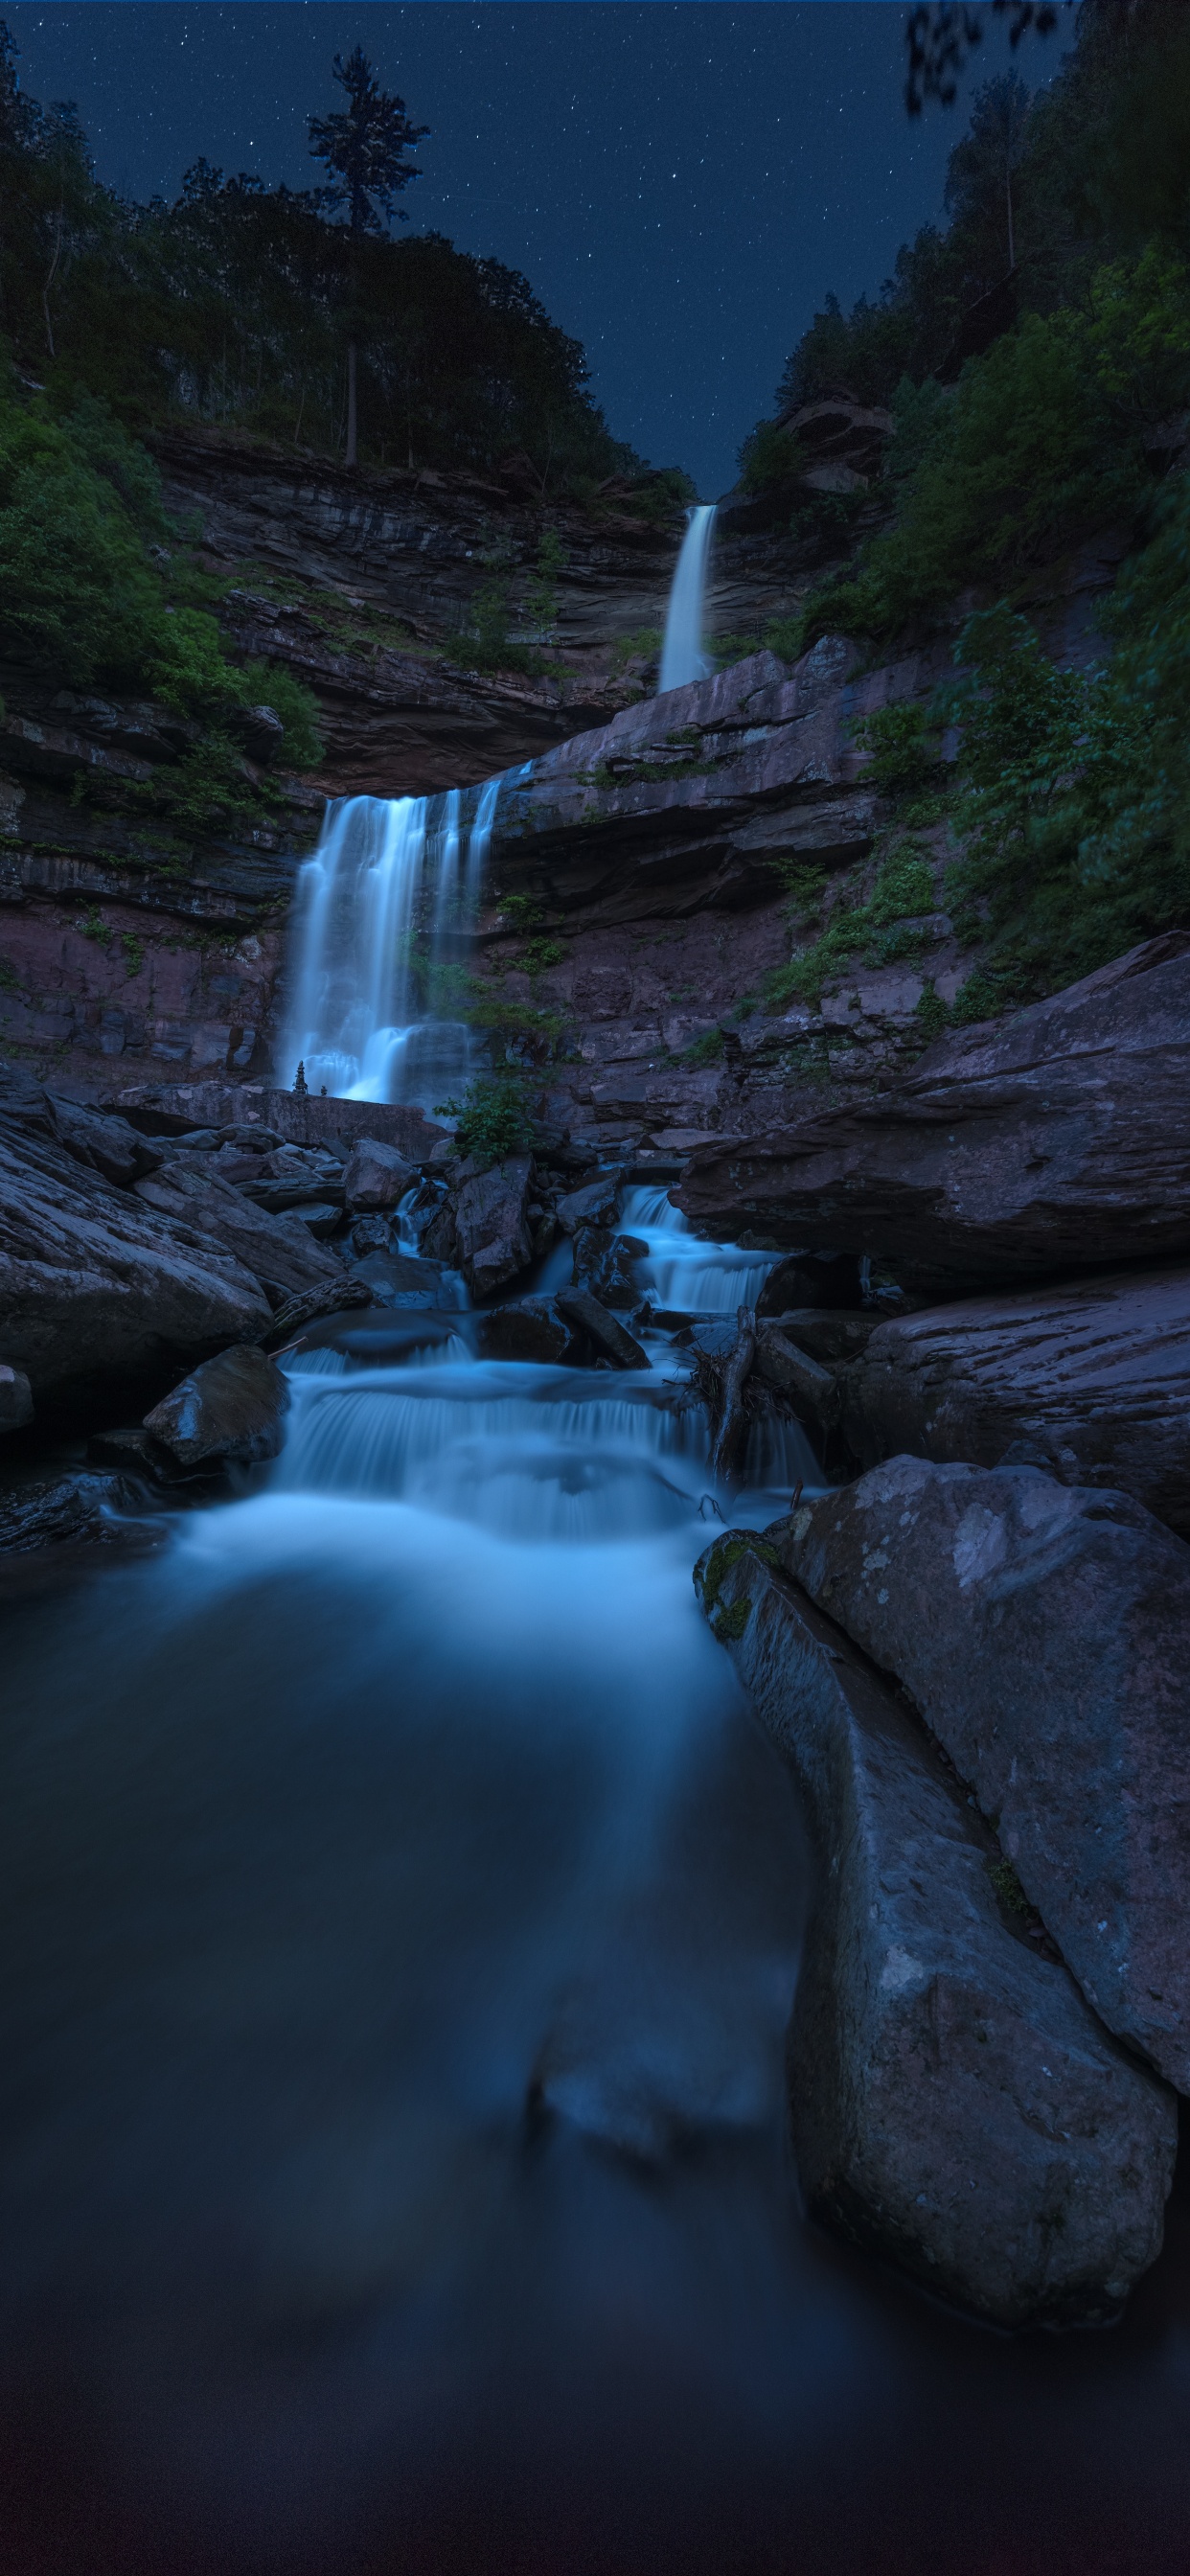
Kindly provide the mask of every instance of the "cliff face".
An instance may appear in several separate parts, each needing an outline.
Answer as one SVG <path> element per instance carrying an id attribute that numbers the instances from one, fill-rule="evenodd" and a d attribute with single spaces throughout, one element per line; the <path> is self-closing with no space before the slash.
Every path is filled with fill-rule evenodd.
<path id="1" fill-rule="evenodd" d="M 826 640 L 796 668 L 761 653 L 696 688 L 654 700 L 655 654 L 682 526 L 635 517 L 614 489 L 589 509 L 549 508 L 562 556 L 540 673 L 475 669 L 464 632 L 477 589 L 501 585 L 513 637 L 538 570 L 545 514 L 515 466 L 503 482 L 422 474 L 351 475 L 228 439 L 166 438 L 158 450 L 170 511 L 202 536 L 200 561 L 224 583 L 224 621 L 245 653 L 287 666 L 314 691 L 326 750 L 316 776 L 288 775 L 264 725 L 244 744 L 247 772 L 270 797 L 251 826 L 203 840 L 154 820 L 153 785 L 185 751 L 185 734 L 163 709 L 65 690 L 16 668 L 0 673 L 0 1051 L 85 1093 L 206 1075 L 259 1080 L 268 1072 L 284 997 L 285 927 L 298 865 L 313 843 L 326 795 L 432 793 L 535 760 L 532 779 L 502 799 L 476 964 L 510 1000 L 555 1014 L 561 1060 L 550 1073 L 555 1117 L 583 1135 L 683 1152 L 692 1137 L 765 1128 L 824 1085 L 848 1088 L 916 1052 L 926 982 L 948 999 L 962 972 L 941 904 L 917 921 L 911 963 L 856 967 L 830 980 L 817 1005 L 765 1010 L 762 990 L 789 953 L 788 870 L 811 861 L 833 877 L 868 860 L 882 819 L 851 738 L 856 716 L 932 686 L 947 662 L 946 643 L 860 676 L 855 648 Z M 756 630 L 808 577 L 789 532 L 752 525 L 748 510 L 726 513 L 716 547 L 707 631 Z M 1115 561 L 1109 544 L 1051 581 L 1050 624 L 1073 659 Z M 527 897 L 556 957 L 529 972 L 500 900 Z"/>

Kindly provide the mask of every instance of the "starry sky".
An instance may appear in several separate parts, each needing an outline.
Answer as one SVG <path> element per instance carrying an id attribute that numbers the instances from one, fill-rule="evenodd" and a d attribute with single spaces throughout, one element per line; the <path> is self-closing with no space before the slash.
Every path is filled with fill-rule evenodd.
<path id="1" fill-rule="evenodd" d="M 861 291 L 877 292 L 901 242 L 940 210 L 946 155 L 963 128 L 962 104 L 909 121 L 903 103 L 904 0 L 526 0 L 101 0 L 0 0 L 19 49 L 22 85 L 37 98 L 76 101 L 102 178 L 130 196 L 176 195 L 183 170 L 201 153 L 218 166 L 304 187 L 321 176 L 307 152 L 306 119 L 342 102 L 329 74 L 333 55 L 358 41 L 431 137 L 420 149 L 424 175 L 406 193 L 411 230 L 440 229 L 465 249 L 524 270 L 555 320 L 586 343 L 594 391 L 614 431 L 656 464 L 683 463 L 707 499 L 733 484 L 740 441 L 770 402 L 787 352 L 832 287 L 847 307 Z M 990 25 L 967 88 L 1008 65 L 1006 32 Z M 1053 41 L 1023 48 L 1016 64 L 1033 86 L 1051 76 L 1059 55 Z"/>

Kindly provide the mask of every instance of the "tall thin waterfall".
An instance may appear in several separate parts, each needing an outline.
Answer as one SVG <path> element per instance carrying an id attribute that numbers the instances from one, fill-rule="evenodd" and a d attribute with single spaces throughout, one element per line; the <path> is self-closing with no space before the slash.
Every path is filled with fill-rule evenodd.
<path id="1" fill-rule="evenodd" d="M 672 585 L 665 628 L 659 687 L 660 695 L 708 676 L 712 666 L 702 651 L 703 610 L 707 567 L 715 512 L 715 505 L 699 505 L 691 511 Z"/>
<path id="2" fill-rule="evenodd" d="M 453 791 L 433 799 L 355 797 L 329 805 L 318 849 L 301 871 L 295 908 L 293 992 L 277 1075 L 288 1086 L 302 1061 L 309 1086 L 343 1098 L 417 1102 L 431 1109 L 466 1078 L 471 1058 L 471 1034 L 464 1020 L 450 1018 L 450 971 L 474 917 L 502 779 L 497 776 L 475 791 Z"/>

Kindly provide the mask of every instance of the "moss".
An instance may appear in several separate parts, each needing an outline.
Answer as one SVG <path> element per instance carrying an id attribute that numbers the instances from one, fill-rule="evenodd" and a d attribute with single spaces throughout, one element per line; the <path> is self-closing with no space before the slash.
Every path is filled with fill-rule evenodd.
<path id="1" fill-rule="evenodd" d="M 1007 1858 L 1001 1857 L 987 1863 L 989 1877 L 999 1900 L 1009 1912 L 1025 1917 L 1032 1917 L 1035 1911 L 1025 1893 L 1013 1864 Z"/>
<path id="2" fill-rule="evenodd" d="M 769 1542 L 750 1532 L 733 1531 L 714 1542 L 694 1568 L 694 1580 L 705 1615 L 710 1619 L 728 1572 L 746 1555 L 756 1556 L 773 1568 L 779 1567 L 780 1559 L 776 1550 Z M 745 1620 L 750 1605 L 745 1605 Z"/>
<path id="3" fill-rule="evenodd" d="M 713 1632 L 719 1642 L 726 1643 L 738 1641 L 744 1634 L 751 1612 L 752 1604 L 749 1596 L 740 1594 L 730 1606 L 720 1611 L 712 1621 Z"/>
<path id="4" fill-rule="evenodd" d="M 137 934 L 125 931 L 121 936 L 121 943 L 124 953 L 126 973 L 131 977 L 137 976 L 143 968 L 145 955 L 143 943 Z"/>
<path id="5" fill-rule="evenodd" d="M 74 926 L 88 939 L 104 947 L 110 946 L 113 934 L 110 924 L 106 922 L 93 905 L 88 912 L 76 921 Z"/>
<path id="6" fill-rule="evenodd" d="M 706 1068 L 720 1061 L 724 1053 L 724 1036 L 722 1030 L 718 1027 L 701 1033 L 681 1054 L 678 1061 L 685 1066 L 693 1068 Z"/>

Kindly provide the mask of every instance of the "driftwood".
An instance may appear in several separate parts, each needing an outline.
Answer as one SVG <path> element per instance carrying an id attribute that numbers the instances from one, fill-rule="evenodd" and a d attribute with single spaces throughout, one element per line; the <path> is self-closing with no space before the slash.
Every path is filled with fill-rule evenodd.
<path id="1" fill-rule="evenodd" d="M 756 1354 L 756 1309 L 741 1306 L 737 1311 L 737 1339 L 729 1358 L 723 1381 L 722 1411 L 711 1460 L 712 1473 L 719 1480 L 737 1473 L 742 1463 L 749 1425 L 742 1394 Z"/>

